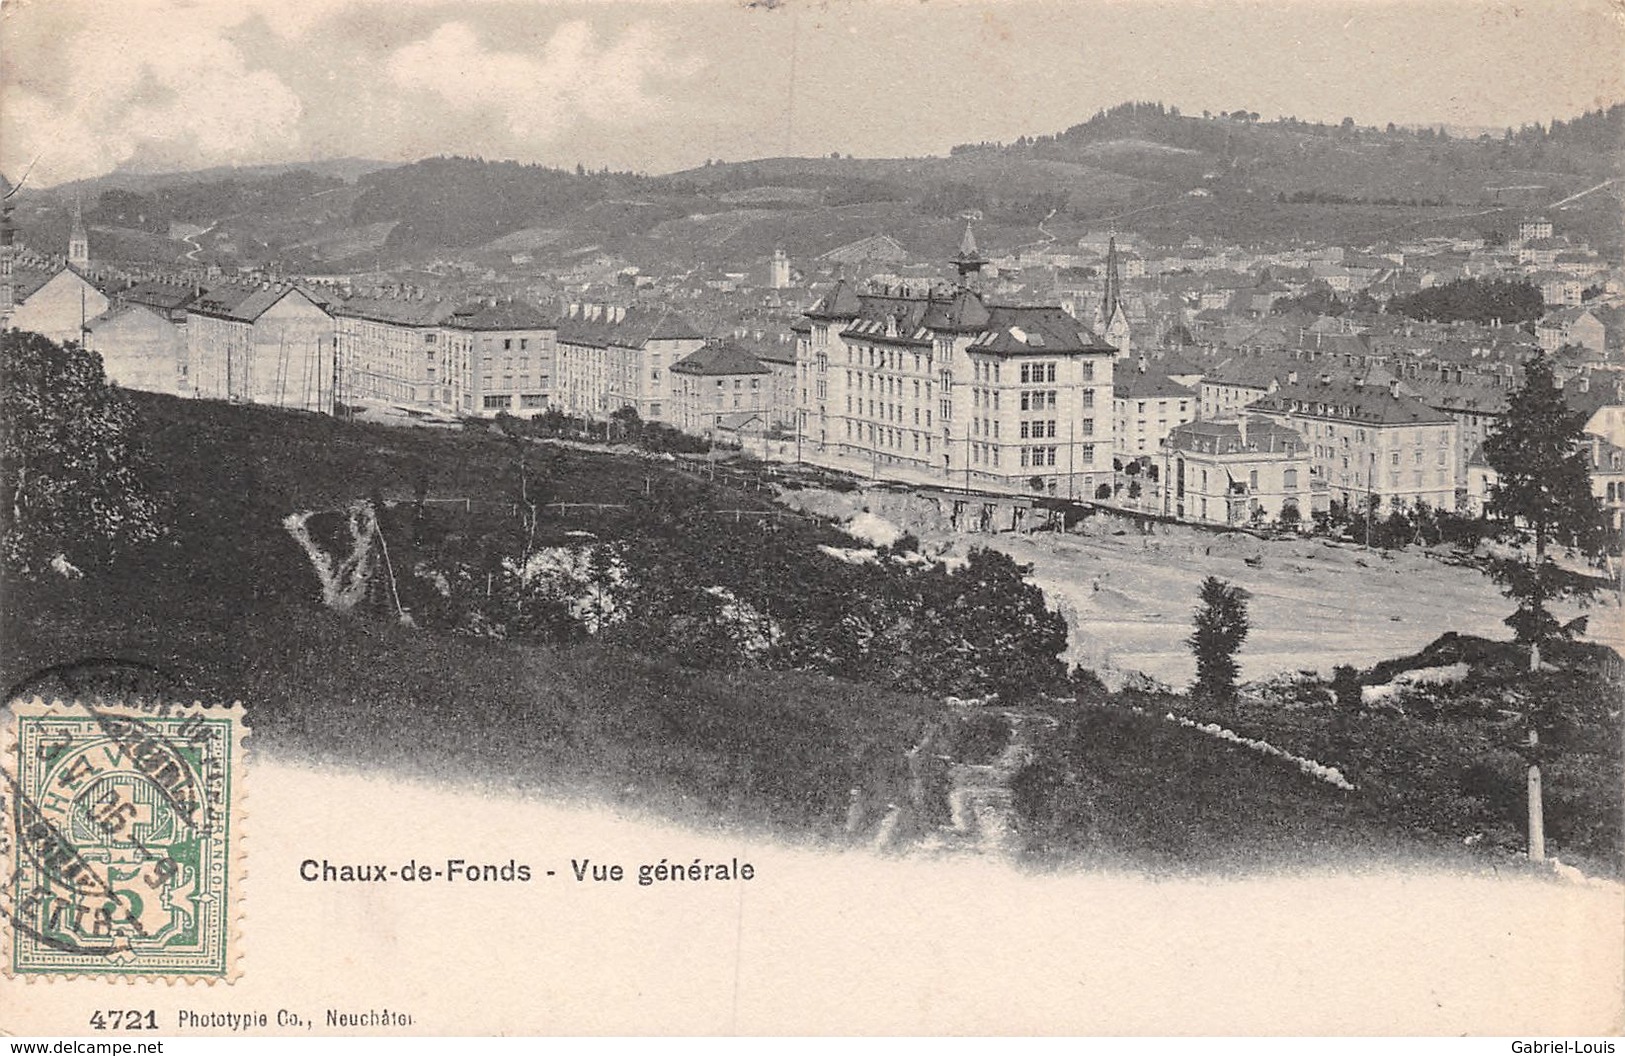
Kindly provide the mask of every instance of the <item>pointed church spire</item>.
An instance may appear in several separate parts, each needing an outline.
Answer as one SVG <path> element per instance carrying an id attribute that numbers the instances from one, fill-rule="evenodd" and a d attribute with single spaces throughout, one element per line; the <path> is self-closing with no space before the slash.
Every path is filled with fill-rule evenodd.
<path id="1" fill-rule="evenodd" d="M 1119 359 L 1130 355 L 1131 341 L 1127 314 L 1121 301 L 1121 282 L 1115 237 L 1110 237 L 1108 247 L 1105 286 L 1101 307 L 1098 316 L 1100 328 L 1107 343 L 1116 347 Z"/>
<path id="2" fill-rule="evenodd" d="M 1118 255 L 1114 236 L 1109 238 L 1106 268 L 1105 287 L 1102 303 L 1102 317 L 1108 326 L 1115 315 L 1121 310 L 1120 279 Z"/>
<path id="3" fill-rule="evenodd" d="M 988 262 L 980 253 L 976 244 L 970 221 L 967 220 L 965 230 L 960 243 L 959 251 L 951 260 L 958 271 L 962 282 L 966 282 L 971 275 L 978 275 Z"/>

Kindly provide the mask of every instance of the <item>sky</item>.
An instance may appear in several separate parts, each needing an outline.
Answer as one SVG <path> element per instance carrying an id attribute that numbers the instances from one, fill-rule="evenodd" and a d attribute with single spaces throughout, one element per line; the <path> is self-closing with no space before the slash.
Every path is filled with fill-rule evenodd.
<path id="1" fill-rule="evenodd" d="M 1625 19 L 1604 0 L 921 0 L 667 0 L 659 3 L 468 0 L 0 0 L 0 169 L 14 182 L 31 163 L 38 187 L 126 168 L 150 172 L 353 156 L 395 162 L 447 153 L 661 173 L 723 159 L 792 155 L 910 156 L 945 153 L 954 143 L 1056 133 L 1122 100 L 1158 100 L 1191 113 L 1240 109 L 1312 120 L 1495 127 L 1564 118 L 1625 99 Z"/>

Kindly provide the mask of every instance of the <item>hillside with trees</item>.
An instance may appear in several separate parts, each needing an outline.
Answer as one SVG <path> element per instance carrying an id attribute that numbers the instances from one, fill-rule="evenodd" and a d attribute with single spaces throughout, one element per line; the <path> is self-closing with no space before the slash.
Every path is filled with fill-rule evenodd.
<path id="1" fill-rule="evenodd" d="M 586 252 L 608 253 L 654 269 L 752 261 L 781 246 L 801 260 L 882 231 L 926 258 L 953 250 L 950 229 L 965 215 L 980 215 L 979 238 L 992 250 L 1118 225 L 1172 246 L 1193 235 L 1253 244 L 1293 239 L 1361 244 L 1404 233 L 1502 232 L 1519 217 L 1620 175 L 1621 106 L 1493 135 L 1459 138 L 1440 128 L 1368 127 L 1261 115 L 1246 109 L 1189 115 L 1154 101 L 1113 106 L 1059 133 L 956 146 L 946 156 L 901 158 L 822 157 L 719 161 L 665 176 L 447 156 L 363 172 L 344 180 L 321 169 L 131 185 L 118 177 L 76 185 L 73 192 L 91 202 L 90 221 L 111 228 L 159 231 L 172 220 L 220 227 L 206 244 L 224 261 L 282 255 L 341 268 L 364 261 L 370 267 L 457 253 L 493 261 L 518 248 L 559 263 Z M 1620 246 L 1621 184 L 1580 198 L 1565 209 L 1565 227 L 1606 251 Z M 51 207 L 18 210 L 27 240 L 61 241 L 72 199 L 60 192 L 30 192 L 25 198 Z"/>

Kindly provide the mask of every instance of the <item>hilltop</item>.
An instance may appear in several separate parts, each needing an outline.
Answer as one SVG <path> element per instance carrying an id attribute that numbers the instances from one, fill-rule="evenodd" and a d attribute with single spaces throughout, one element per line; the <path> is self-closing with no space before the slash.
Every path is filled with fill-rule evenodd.
<path id="1" fill-rule="evenodd" d="M 1497 230 L 1610 180 L 1614 183 L 1560 207 L 1566 227 L 1605 250 L 1619 250 L 1625 106 L 1561 121 L 1462 140 L 1441 129 L 1374 128 L 1283 119 L 1263 121 L 1250 112 L 1190 115 L 1153 103 L 1129 102 L 1056 134 L 954 147 L 947 156 L 908 158 L 774 158 L 718 163 L 658 176 L 444 156 L 392 167 L 357 161 L 172 175 L 113 176 L 22 196 L 19 218 L 27 242 L 54 246 L 64 235 L 72 196 L 86 198 L 92 230 L 115 241 L 126 232 L 201 231 L 202 259 L 342 271 L 451 259 L 504 267 L 513 253 L 530 253 L 538 267 L 565 270 L 586 260 L 608 258 L 666 272 L 749 264 L 782 246 L 801 262 L 870 235 L 887 233 L 914 256 L 935 259 L 951 249 L 963 216 L 980 216 L 978 235 L 990 252 L 1071 239 L 1104 227 L 1138 231 L 1150 242 L 1176 246 L 1192 235 L 1250 244 L 1306 240 L 1364 243 L 1388 237 Z M 132 253 L 179 255 L 185 249 L 135 243 Z"/>

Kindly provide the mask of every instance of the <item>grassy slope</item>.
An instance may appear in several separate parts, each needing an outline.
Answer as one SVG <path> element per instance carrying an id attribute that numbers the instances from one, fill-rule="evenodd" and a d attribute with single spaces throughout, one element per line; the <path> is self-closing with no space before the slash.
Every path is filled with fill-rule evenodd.
<path id="1" fill-rule="evenodd" d="M 595 792 L 694 817 L 730 816 L 801 830 L 838 824 L 853 784 L 892 785 L 903 755 L 938 710 L 928 701 L 798 674 L 700 672 L 593 646 L 546 648 L 425 633 L 362 617 L 342 618 L 319 607 L 309 562 L 279 525 L 286 512 L 370 495 L 407 496 L 425 473 L 431 494 L 499 498 L 511 494 L 507 445 L 486 433 L 434 433 L 348 425 L 308 416 L 135 394 L 147 426 L 154 482 L 174 510 L 174 530 L 160 547 L 131 559 L 114 575 L 92 573 L 79 582 L 7 583 L 0 675 L 13 685 L 41 669 L 93 656 L 136 659 L 161 668 L 160 680 L 176 696 L 246 700 L 259 748 Z M 617 501 L 670 471 L 622 460 L 572 455 L 555 461 L 557 492 L 580 501 Z M 734 494 L 733 507 L 762 500 Z"/>
<path id="2" fill-rule="evenodd" d="M 135 394 L 154 465 L 151 477 L 174 511 L 172 536 L 151 552 L 133 556 L 115 575 L 91 573 L 84 580 L 6 583 L 0 676 L 13 685 L 42 668 L 87 657 L 135 658 L 162 669 L 157 681 L 173 696 L 245 700 L 260 750 L 589 795 L 697 823 L 741 822 L 787 833 L 835 834 L 844 818 L 848 789 L 864 785 L 878 801 L 906 801 L 904 752 L 943 716 L 934 702 L 819 676 L 759 671 L 709 672 L 598 645 L 541 646 L 432 634 L 369 616 L 340 617 L 319 607 L 309 564 L 278 523 L 288 511 L 373 495 L 408 496 L 423 479 L 430 495 L 501 499 L 513 494 L 510 447 L 486 431 L 451 433 L 360 426 L 262 409 Z M 1312 861 L 1333 853 L 1358 856 L 1424 849 L 1438 840 L 1382 813 L 1381 802 L 1332 790 L 1287 767 L 1146 715 L 1085 709 L 1062 730 L 1068 763 L 1081 770 L 1082 789 L 1035 834 L 1041 850 L 1138 864 Z M 730 508 L 764 503 L 764 497 L 689 480 L 661 464 L 571 452 L 548 456 L 551 497 L 576 502 L 635 502 L 645 484 Z M 828 528 L 791 525 L 787 542 L 828 538 Z M 612 537 L 616 524 L 596 520 L 593 530 Z"/>

